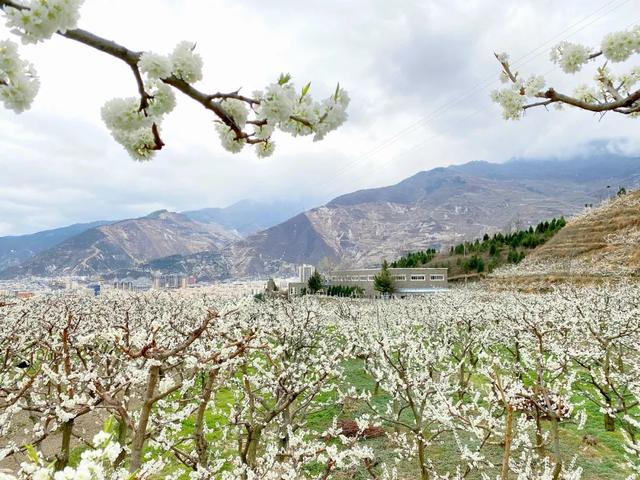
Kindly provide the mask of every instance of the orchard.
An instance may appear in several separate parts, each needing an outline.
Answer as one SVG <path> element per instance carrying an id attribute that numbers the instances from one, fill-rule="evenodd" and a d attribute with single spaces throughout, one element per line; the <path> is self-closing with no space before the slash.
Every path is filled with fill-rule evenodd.
<path id="1" fill-rule="evenodd" d="M 583 444 L 574 440 L 605 443 L 617 453 L 616 478 L 632 478 L 640 472 L 639 402 L 640 398 L 640 288 L 628 284 L 582 288 L 560 287 L 546 294 L 466 288 L 422 298 L 385 301 L 312 297 L 289 300 L 219 300 L 206 296 L 159 293 L 101 296 L 41 296 L 27 301 L 6 301 L 0 310 L 3 328 L 0 340 L 0 445 L 4 478 L 62 479 L 67 478 L 286 479 L 393 478 L 569 479 L 598 478 Z M 343 428 L 345 418 L 355 422 L 355 432 Z M 90 431 L 87 418 L 101 427 Z M 381 432 L 371 439 L 367 431 Z"/>

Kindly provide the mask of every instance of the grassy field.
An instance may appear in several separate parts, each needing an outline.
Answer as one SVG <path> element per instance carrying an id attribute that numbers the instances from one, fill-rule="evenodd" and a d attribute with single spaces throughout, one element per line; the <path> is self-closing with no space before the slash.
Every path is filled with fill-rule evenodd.
<path id="1" fill-rule="evenodd" d="M 569 462 L 577 455 L 576 463 L 584 469 L 583 479 L 587 480 L 606 479 L 624 479 L 629 473 L 625 465 L 622 436 L 620 432 L 605 432 L 603 426 L 603 416 L 595 406 L 587 404 L 588 420 L 584 428 L 579 431 L 575 425 L 565 424 L 561 429 L 561 440 L 565 461 Z M 347 408 L 335 407 L 309 418 L 309 426 L 319 430 L 329 425 L 335 415 L 345 418 L 356 418 L 359 414 L 369 413 L 368 407 L 360 402 Z M 444 437 L 442 441 L 431 448 L 431 459 L 435 465 L 445 471 L 449 468 L 455 469 L 455 460 L 459 455 L 453 437 Z M 346 375 L 346 385 L 374 392 L 375 382 L 363 372 L 361 360 L 353 360 L 345 363 Z M 379 460 L 393 464 L 393 448 L 384 436 L 376 439 L 363 440 L 375 450 Z M 419 474 L 416 462 L 405 461 L 398 465 L 400 478 L 408 480 L 418 478 Z M 485 453 L 496 463 L 500 464 L 502 452 L 500 446 L 489 447 Z M 373 398 L 378 405 L 383 405 L 390 399 L 382 392 Z M 360 479 L 371 478 L 362 473 L 354 472 L 349 478 Z M 596 445 L 590 445 L 582 440 L 586 436 L 594 437 Z M 471 474 L 466 478 L 479 479 L 479 474 Z M 499 474 L 498 470 L 489 473 Z M 387 426 L 390 432 L 393 427 Z"/>
<path id="2" fill-rule="evenodd" d="M 584 469 L 583 480 L 610 479 L 625 479 L 629 473 L 625 465 L 622 436 L 620 432 L 606 432 L 603 427 L 603 416 L 594 405 L 587 404 L 588 420 L 584 428 L 580 430 L 573 424 L 563 424 L 561 431 L 561 444 L 565 462 L 571 462 L 576 456 L 576 464 Z M 318 432 L 324 431 L 332 422 L 335 417 L 343 419 L 354 419 L 363 414 L 371 413 L 365 403 L 355 400 L 347 405 L 336 404 L 307 417 L 307 427 Z M 459 454 L 453 436 L 443 436 L 439 442 L 429 448 L 429 457 L 439 471 L 454 471 Z M 345 372 L 344 387 L 354 387 L 359 390 L 375 391 L 375 382 L 363 371 L 363 360 L 350 360 L 344 364 Z M 226 414 L 230 409 L 233 399 L 230 391 L 222 389 L 217 392 L 215 402 L 218 413 L 207 415 L 207 425 L 214 430 L 217 425 L 224 424 L 227 420 Z M 361 441 L 372 448 L 376 454 L 377 460 L 391 465 L 395 465 L 395 456 L 390 441 L 385 436 Z M 406 460 L 396 464 L 400 479 L 407 480 L 418 478 L 419 472 L 415 461 Z M 502 450 L 500 446 L 490 446 L 483 451 L 495 464 L 500 465 Z M 362 480 L 370 478 L 364 471 L 343 472 L 344 479 Z M 384 406 L 390 399 L 385 393 L 381 392 L 373 396 L 373 402 L 379 406 Z M 84 448 L 80 446 L 73 451 L 71 463 L 75 464 Z M 193 431 L 193 424 L 187 421 L 184 425 L 184 433 Z M 480 474 L 475 472 L 466 477 L 470 479 L 481 479 Z M 168 466 L 164 474 L 172 473 L 174 469 Z M 386 431 L 393 432 L 393 426 L 385 425 Z M 500 472 L 496 471 L 484 471 L 494 476 Z M 214 431 L 210 437 L 211 441 L 218 436 Z M 229 449 L 235 449 L 234 443 L 230 442 Z M 318 465 L 317 473 L 321 472 L 322 466 Z M 149 449 L 151 455 L 159 453 Z M 591 441 L 585 442 L 584 437 L 589 437 Z M 324 398 L 331 403 L 332 398 Z"/>

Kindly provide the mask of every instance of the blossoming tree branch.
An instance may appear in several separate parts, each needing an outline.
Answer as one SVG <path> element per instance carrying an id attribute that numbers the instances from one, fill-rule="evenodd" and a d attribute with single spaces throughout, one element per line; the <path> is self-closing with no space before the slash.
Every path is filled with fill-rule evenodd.
<path id="1" fill-rule="evenodd" d="M 299 90 L 292 83 L 290 75 L 281 75 L 277 82 L 270 84 L 262 91 L 256 91 L 249 97 L 237 91 L 226 93 L 206 93 L 193 86 L 203 79 L 203 61 L 192 42 L 181 41 L 169 55 L 135 51 L 76 27 L 82 0 L 0 0 L 0 8 L 12 33 L 19 37 L 26 44 L 35 44 L 46 40 L 57 34 L 78 42 L 119 59 L 130 67 L 137 89 L 137 97 L 111 99 L 102 108 L 102 117 L 114 138 L 135 160 L 148 160 L 165 145 L 161 135 L 162 120 L 176 107 L 174 90 L 178 90 L 213 113 L 216 118 L 216 129 L 223 147 L 233 153 L 239 152 L 247 145 L 254 145 L 258 156 L 265 157 L 273 153 L 275 146 L 272 136 L 276 129 L 298 136 L 314 135 L 314 141 L 322 140 L 326 134 L 344 124 L 349 98 L 347 92 L 338 85 L 331 96 L 321 101 L 312 100 L 309 83 Z M 21 113 L 30 107 L 39 89 L 39 79 L 32 64 L 20 57 L 17 44 L 9 40 L 0 40 L 0 99 L 6 108 Z"/>
<path id="2" fill-rule="evenodd" d="M 574 74 L 582 69 L 588 63 L 604 59 L 604 63 L 596 69 L 595 85 L 579 85 L 571 95 L 560 92 L 551 87 L 546 87 L 546 81 L 542 76 L 534 75 L 525 80 L 512 67 L 507 54 L 503 53 L 495 55 L 502 68 L 501 81 L 511 86 L 492 92 L 492 100 L 502 106 L 504 118 L 514 120 L 521 118 L 526 110 L 535 107 L 546 107 L 552 104 L 558 107 L 566 105 L 597 113 L 615 112 L 632 117 L 640 117 L 640 66 L 634 66 L 629 72 L 616 74 L 612 70 L 610 64 L 625 62 L 635 54 L 640 54 L 640 25 L 630 30 L 611 33 L 603 38 L 599 50 L 563 41 L 551 50 L 551 60 L 560 66 L 565 73 Z"/>

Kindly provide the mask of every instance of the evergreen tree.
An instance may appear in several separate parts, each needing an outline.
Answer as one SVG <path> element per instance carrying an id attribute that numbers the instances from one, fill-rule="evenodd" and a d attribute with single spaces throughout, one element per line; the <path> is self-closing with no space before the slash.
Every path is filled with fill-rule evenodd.
<path id="1" fill-rule="evenodd" d="M 322 277 L 318 271 L 315 271 L 308 281 L 307 288 L 310 294 L 315 294 L 323 288 L 323 281 Z"/>
<path id="2" fill-rule="evenodd" d="M 395 291 L 395 283 L 393 278 L 390 273 L 388 263 L 384 259 L 380 273 L 374 277 L 374 289 L 379 292 L 385 294 L 393 294 Z"/>

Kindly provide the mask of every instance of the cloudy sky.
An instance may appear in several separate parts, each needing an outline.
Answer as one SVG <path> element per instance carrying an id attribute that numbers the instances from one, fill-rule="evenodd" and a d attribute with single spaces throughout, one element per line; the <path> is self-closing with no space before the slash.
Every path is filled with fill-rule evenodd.
<path id="1" fill-rule="evenodd" d="M 290 72 L 299 85 L 311 80 L 313 94 L 326 97 L 339 81 L 352 95 L 348 124 L 318 143 L 277 133 L 277 154 L 267 159 L 257 159 L 250 148 L 238 155 L 229 154 L 219 145 L 210 114 L 187 98 L 179 97 L 178 108 L 165 120 L 163 137 L 168 146 L 152 162 L 136 163 L 111 139 L 100 118 L 100 107 L 110 98 L 135 95 L 135 85 L 127 67 L 114 59 L 63 38 L 21 48 L 22 55 L 36 65 L 43 85 L 32 110 L 20 115 L 0 108 L 0 235 L 21 234 L 81 221 L 139 216 L 161 208 L 180 210 L 227 205 L 244 198 L 291 200 L 307 206 L 323 203 L 336 195 L 358 189 L 394 183 L 421 170 L 474 160 L 505 161 L 513 157 L 568 156 L 583 152 L 590 139 L 609 139 L 612 147 L 631 155 L 639 152 L 638 122 L 610 114 L 602 119 L 585 112 L 531 110 L 523 121 L 506 124 L 488 94 L 499 85 L 494 51 L 508 51 L 523 74 L 542 73 L 555 88 L 568 91 L 593 76 L 594 66 L 578 76 L 565 76 L 549 62 L 549 48 L 562 39 L 596 45 L 605 33 L 640 23 L 640 0 L 474 0 L 268 0 L 85 0 L 79 26 L 135 49 L 167 53 L 181 40 L 194 40 L 205 62 L 205 78 L 198 87 L 208 92 L 258 89 L 275 80 L 280 72 Z M 2 24 L 0 38 L 12 36 Z"/>

